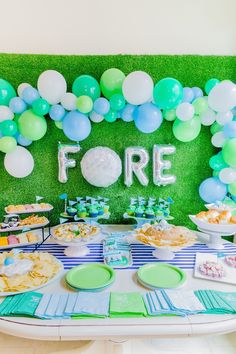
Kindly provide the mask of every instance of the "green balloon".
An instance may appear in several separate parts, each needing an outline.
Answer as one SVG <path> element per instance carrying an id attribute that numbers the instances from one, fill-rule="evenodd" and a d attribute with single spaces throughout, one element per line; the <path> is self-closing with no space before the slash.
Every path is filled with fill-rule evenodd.
<path id="1" fill-rule="evenodd" d="M 212 156 L 209 161 L 209 164 L 212 169 L 216 171 L 220 171 L 221 170 L 224 168 L 228 167 L 228 166 L 225 162 L 223 158 L 223 157 L 221 152 L 217 154 Z"/>
<path id="2" fill-rule="evenodd" d="M 32 105 L 32 109 L 35 114 L 41 116 L 43 116 L 49 113 L 50 106 L 48 102 L 44 99 L 40 98 L 36 100 L 35 100 Z"/>
<path id="3" fill-rule="evenodd" d="M 18 122 L 21 116 L 21 114 L 15 114 L 13 119 L 18 126 Z"/>
<path id="4" fill-rule="evenodd" d="M 153 94 L 154 100 L 158 107 L 165 110 L 169 110 L 175 108 L 182 101 L 183 95 L 183 88 L 180 82 L 177 80 L 173 78 L 165 78 L 161 80 L 155 85 Z"/>
<path id="5" fill-rule="evenodd" d="M 215 122 L 211 125 L 210 130 L 212 135 L 213 135 L 218 132 L 223 130 L 223 126 L 219 124 L 216 122 Z"/>
<path id="6" fill-rule="evenodd" d="M 100 82 L 101 91 L 106 98 L 110 99 L 112 95 L 117 94 L 121 94 L 122 92 L 122 85 L 125 78 L 125 74 L 120 70 L 115 68 L 112 68 L 107 70 L 102 74 Z"/>
<path id="7" fill-rule="evenodd" d="M 215 78 L 211 78 L 213 79 L 208 80 L 205 85 L 205 91 L 207 95 L 208 95 L 212 88 L 218 84 L 221 81 Z"/>
<path id="8" fill-rule="evenodd" d="M 219 172 L 221 171 L 213 171 L 212 175 L 214 176 L 212 177 L 218 177 L 219 176 Z"/>
<path id="9" fill-rule="evenodd" d="M 115 111 L 111 109 L 110 110 L 105 116 L 104 114 L 104 117 L 107 122 L 115 122 L 118 117 L 117 111 Z"/>
<path id="10" fill-rule="evenodd" d="M 201 97 L 197 98 L 197 99 L 193 101 L 192 105 L 193 105 L 195 110 L 195 114 L 199 115 L 208 109 L 208 102 L 206 98 L 204 97 Z"/>
<path id="11" fill-rule="evenodd" d="M 0 105 L 9 105 L 9 101 L 14 97 L 16 97 L 16 92 L 12 85 L 7 81 L 3 79 L 0 79 Z"/>
<path id="12" fill-rule="evenodd" d="M 110 101 L 110 105 L 111 109 L 115 110 L 116 111 L 122 110 L 124 107 L 126 102 L 124 96 L 121 94 L 115 94 L 111 96 Z"/>
<path id="13" fill-rule="evenodd" d="M 15 121 L 11 120 L 6 120 L 0 123 L 0 130 L 4 136 L 14 136 L 17 132 L 17 125 Z"/>
<path id="14" fill-rule="evenodd" d="M 163 112 L 163 114 L 164 118 L 168 121 L 173 121 L 177 118 L 176 115 L 176 110 L 174 109 L 170 109 L 172 110 L 167 110 Z"/>
<path id="15" fill-rule="evenodd" d="M 30 140 L 35 141 L 40 139 L 46 134 L 47 128 L 47 124 L 45 118 L 41 116 L 36 115 L 31 111 L 33 110 L 28 110 L 24 112 L 23 112 L 20 118 L 18 123 L 20 134 L 23 134 L 22 135 Z"/>
<path id="16" fill-rule="evenodd" d="M 100 97 L 101 92 L 100 89 L 98 81 L 93 77 L 89 75 L 82 75 L 78 77 L 77 77 L 73 83 L 72 87 L 72 91 L 77 97 L 87 95 L 85 96 L 89 96 L 93 101 Z"/>
<path id="17" fill-rule="evenodd" d="M 200 117 L 196 116 L 194 116 L 191 120 L 187 121 L 184 122 L 178 119 L 175 120 L 172 129 L 173 129 L 173 133 L 177 140 L 184 142 L 189 142 L 195 139 L 199 135 L 201 128 L 201 122 Z"/>
<path id="18" fill-rule="evenodd" d="M 84 95 L 79 97 L 78 98 L 76 102 L 76 107 L 80 112 L 85 114 L 91 112 L 93 108 L 93 100 L 88 96 Z"/>
<path id="19" fill-rule="evenodd" d="M 224 161 L 231 167 L 236 167 L 236 138 L 235 138 L 225 141 L 227 142 L 223 145 L 222 152 Z"/>
<path id="20" fill-rule="evenodd" d="M 13 151 L 17 146 L 17 143 L 15 138 L 9 136 L 5 136 L 0 139 L 0 151 L 1 151 L 5 153 L 9 153 Z"/>
<path id="21" fill-rule="evenodd" d="M 228 189 L 231 194 L 235 196 L 236 196 L 236 180 L 234 183 L 233 181 L 230 185 L 229 183 Z"/>
<path id="22" fill-rule="evenodd" d="M 63 121 L 54 121 L 55 125 L 57 128 L 62 130 L 63 128 Z"/>

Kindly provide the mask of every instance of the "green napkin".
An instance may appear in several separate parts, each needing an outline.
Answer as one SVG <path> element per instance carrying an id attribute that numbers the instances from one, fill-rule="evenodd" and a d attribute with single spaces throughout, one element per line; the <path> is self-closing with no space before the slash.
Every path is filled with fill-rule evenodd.
<path id="1" fill-rule="evenodd" d="M 101 318 L 107 318 L 107 316 L 99 315 L 95 315 L 83 314 L 85 315 L 80 314 L 82 315 L 72 315 L 71 318 L 72 319 L 76 320 L 81 319 L 86 319 Z"/>
<path id="2" fill-rule="evenodd" d="M 116 318 L 117 317 L 143 317 L 147 315 L 147 312 L 141 294 L 136 292 L 132 293 L 124 293 L 112 292 L 110 298 L 110 317 Z"/>
<path id="3" fill-rule="evenodd" d="M 226 293 L 217 291 L 209 290 L 197 290 L 199 291 L 195 291 L 195 294 L 203 304 L 207 310 L 203 313 L 210 314 L 235 314 L 236 312 L 236 293 Z"/>
<path id="4" fill-rule="evenodd" d="M 21 294 L 12 296 L 10 296 L 6 297 L 2 303 L 0 305 L 0 316 L 18 316 L 22 315 L 27 316 L 34 316 L 34 313 L 42 297 L 42 294 L 34 292 L 29 292 Z"/>

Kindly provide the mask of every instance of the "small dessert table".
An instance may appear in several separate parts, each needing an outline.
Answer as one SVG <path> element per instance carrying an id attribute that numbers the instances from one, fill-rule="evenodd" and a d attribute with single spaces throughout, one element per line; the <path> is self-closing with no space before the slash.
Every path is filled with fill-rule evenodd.
<path id="1" fill-rule="evenodd" d="M 236 315 L 206 315 L 200 314 L 185 317 L 169 316 L 163 316 L 152 318 L 128 318 L 86 319 L 72 320 L 68 319 L 48 320 L 43 320 L 27 318 L 15 317 L 4 318 L 0 317 L 0 331 L 11 335 L 30 339 L 67 341 L 76 340 L 107 340 L 122 341 L 134 338 L 150 338 L 167 337 L 171 338 L 175 337 L 202 336 L 230 333 L 236 331 Z M 105 291 L 123 291 L 128 292 L 136 291 L 143 292 L 148 291 L 138 283 L 135 276 L 136 270 L 116 270 L 116 280 L 114 284 Z M 186 289 L 209 289 L 230 292 L 236 291 L 236 287 L 232 285 L 219 283 L 211 281 L 193 278 L 193 269 L 186 270 L 187 280 L 183 288 Z M 71 292 L 64 284 L 63 274 L 61 279 L 41 289 L 40 292 L 46 293 L 61 292 Z M 130 230 L 130 226 L 120 225 L 111 225 L 106 227 L 108 231 L 116 232 L 126 230 Z M 122 342 L 120 345 L 122 350 Z"/>

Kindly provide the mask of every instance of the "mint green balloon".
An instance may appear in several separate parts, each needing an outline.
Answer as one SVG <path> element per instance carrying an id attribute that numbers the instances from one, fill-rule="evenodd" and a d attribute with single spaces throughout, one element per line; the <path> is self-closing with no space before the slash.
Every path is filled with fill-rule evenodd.
<path id="1" fill-rule="evenodd" d="M 176 110 L 174 109 L 170 109 L 172 110 L 167 110 L 163 112 L 163 116 L 165 120 L 166 119 L 168 121 L 173 121 L 177 118 L 176 115 Z"/>
<path id="2" fill-rule="evenodd" d="M 22 135 L 28 139 L 34 141 L 41 139 L 46 133 L 47 129 L 47 124 L 45 118 L 41 116 L 34 114 L 32 110 L 28 110 L 24 112 L 23 112 L 19 119 L 18 124 L 19 131 L 21 135 Z"/>
<path id="3" fill-rule="evenodd" d="M 214 178 L 215 177 L 218 177 L 220 172 L 221 171 L 216 171 L 214 170 L 212 174 Z"/>
<path id="4" fill-rule="evenodd" d="M 210 91 L 211 91 L 213 87 L 217 85 L 217 84 L 221 81 L 215 78 L 211 78 L 213 79 L 208 80 L 205 85 L 205 91 L 207 95 L 208 95 Z"/>
<path id="5" fill-rule="evenodd" d="M 229 183 L 228 189 L 231 194 L 235 196 L 236 196 L 236 180 L 234 183 L 233 181 L 230 185 Z"/>
<path id="6" fill-rule="evenodd" d="M 226 141 L 227 142 L 223 145 L 222 152 L 223 158 L 226 163 L 231 167 L 236 167 L 236 138 L 234 138 Z"/>
<path id="7" fill-rule="evenodd" d="M 161 80 L 155 85 L 153 94 L 154 100 L 158 107 L 162 109 L 167 110 L 175 108 L 182 101 L 183 97 L 183 88 L 180 82 L 177 80 L 173 78 L 165 78 Z"/>
<path id="8" fill-rule="evenodd" d="M 115 68 L 112 68 L 107 70 L 102 74 L 100 82 L 101 91 L 106 98 L 110 99 L 112 95 L 117 94 L 121 94 L 122 92 L 122 85 L 125 78 L 125 74 L 120 70 Z"/>
<path id="9" fill-rule="evenodd" d="M 10 136 L 5 136 L 0 139 L 0 151 L 4 152 L 5 153 L 9 153 L 13 151 L 17 147 L 17 143 L 15 138 Z"/>
<path id="10" fill-rule="evenodd" d="M 54 121 L 55 126 L 59 129 L 62 130 L 63 128 L 63 121 Z"/>
<path id="11" fill-rule="evenodd" d="M 106 121 L 112 123 L 110 122 L 115 122 L 118 117 L 117 111 L 115 111 L 111 109 L 110 110 L 105 116 L 104 114 L 104 117 Z"/>
<path id="12" fill-rule="evenodd" d="M 0 105 L 9 105 L 10 100 L 14 97 L 16 97 L 16 92 L 12 85 L 7 81 L 3 79 L 0 79 Z"/>
<path id="13" fill-rule="evenodd" d="M 219 124 L 216 122 L 215 122 L 211 125 L 210 130 L 212 135 L 213 135 L 218 132 L 223 130 L 223 126 Z"/>
<path id="14" fill-rule="evenodd" d="M 50 106 L 48 102 L 44 99 L 43 98 L 39 98 L 34 101 L 32 105 L 32 109 L 35 114 L 41 116 L 43 116 L 49 113 Z"/>
<path id="15" fill-rule="evenodd" d="M 111 96 L 110 101 L 110 105 L 111 109 L 115 110 L 116 111 L 122 110 L 124 107 L 126 102 L 124 96 L 121 94 L 115 94 Z"/>
<path id="16" fill-rule="evenodd" d="M 73 83 L 72 87 L 72 91 L 77 97 L 85 95 L 91 97 L 93 101 L 100 97 L 101 91 L 100 92 L 100 87 L 98 81 L 93 77 L 89 75 L 82 75 L 78 77 L 77 77 Z"/>
<path id="17" fill-rule="evenodd" d="M 199 135 L 201 128 L 201 122 L 200 117 L 196 116 L 194 116 L 191 120 L 187 121 L 184 122 L 178 119 L 176 119 L 172 127 L 173 133 L 177 140 L 184 142 L 189 142 L 195 139 Z"/>
<path id="18" fill-rule="evenodd" d="M 220 171 L 224 168 L 228 167 L 228 166 L 223 159 L 222 153 L 221 152 L 217 154 L 212 156 L 209 161 L 209 164 L 212 169 L 216 171 Z"/>
<path id="19" fill-rule="evenodd" d="M 200 97 L 195 100 L 194 100 L 192 104 L 195 110 L 195 114 L 199 115 L 208 109 L 208 102 L 206 97 Z"/>
<path id="20" fill-rule="evenodd" d="M 82 113 L 86 114 L 92 111 L 93 107 L 93 100 L 88 96 L 85 95 L 78 97 L 76 103 L 76 108 Z"/>

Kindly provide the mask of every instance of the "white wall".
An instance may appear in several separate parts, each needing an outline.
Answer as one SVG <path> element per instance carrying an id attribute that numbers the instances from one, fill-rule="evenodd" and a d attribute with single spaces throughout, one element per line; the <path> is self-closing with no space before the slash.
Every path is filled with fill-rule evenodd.
<path id="1" fill-rule="evenodd" d="M 236 54 L 236 0 L 88 0 L 0 0 L 1 9 L 0 24 L 0 52 L 66 54 L 110 54 L 129 53 L 134 54 L 138 53 L 157 54 L 214 54 L 231 55 Z"/>

